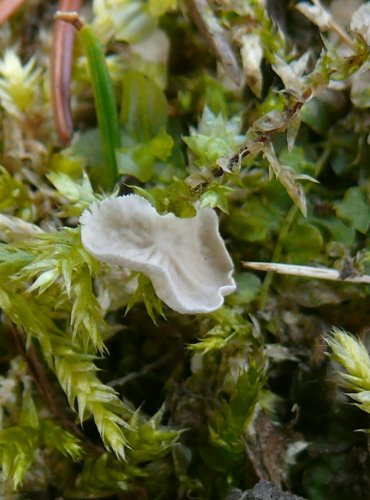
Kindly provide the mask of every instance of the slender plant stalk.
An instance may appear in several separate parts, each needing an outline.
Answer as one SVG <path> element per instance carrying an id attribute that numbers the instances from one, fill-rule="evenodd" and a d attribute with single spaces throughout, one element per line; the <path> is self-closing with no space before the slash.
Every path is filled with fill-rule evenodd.
<path id="1" fill-rule="evenodd" d="M 19 352 L 25 361 L 29 371 L 34 381 L 39 392 L 45 401 L 48 407 L 53 414 L 61 423 L 66 430 L 82 441 L 84 447 L 87 453 L 90 453 L 97 457 L 104 453 L 104 449 L 88 440 L 85 435 L 72 420 L 70 420 L 59 405 L 54 396 L 55 390 L 51 385 L 45 373 L 44 368 L 31 341 L 27 349 L 24 344 L 23 338 L 15 326 L 11 326 L 10 330 L 14 339 L 16 345 Z"/>
<path id="2" fill-rule="evenodd" d="M 274 249 L 271 259 L 274 262 L 279 261 L 282 253 L 282 242 L 287 235 L 299 212 L 299 208 L 294 204 L 289 210 L 281 226 L 277 242 Z M 267 273 L 260 292 L 258 301 L 260 310 L 264 308 L 264 307 L 269 289 L 272 283 L 274 274 L 272 269 L 269 270 L 265 268 Z M 317 177 L 326 163 L 330 153 L 330 149 L 326 148 L 318 161 L 315 173 L 315 177 Z M 312 183 L 306 188 L 306 193 L 308 193 L 312 187 Z"/>
<path id="3" fill-rule="evenodd" d="M 357 283 L 370 284 L 370 275 L 354 276 L 343 278 L 342 279 L 340 271 L 334 269 L 318 267 L 287 264 L 279 263 L 257 262 L 242 262 L 243 266 L 249 269 L 271 272 L 274 272 L 278 274 L 292 275 L 301 277 L 327 280 L 351 283 Z"/>
<path id="4" fill-rule="evenodd" d="M 103 173 L 99 178 L 101 187 L 107 190 L 112 190 L 117 180 L 118 174 L 115 150 L 120 146 L 120 140 L 119 123 L 117 110 L 113 86 L 105 59 L 104 52 L 100 42 L 90 27 L 84 23 L 76 12 L 68 12 L 58 11 L 55 16 L 56 19 L 69 23 L 75 27 L 78 31 L 86 53 L 92 83 L 97 119 L 100 131 L 103 155 L 106 167 Z"/>
<path id="5" fill-rule="evenodd" d="M 172 351 L 171 353 L 166 354 L 158 359 L 144 366 L 137 372 L 132 372 L 125 376 L 111 381 L 107 384 L 112 387 L 122 386 L 138 378 L 142 377 L 146 375 L 152 371 L 163 365 L 169 361 L 173 355 Z"/>
<path id="6" fill-rule="evenodd" d="M 340 39 L 348 46 L 353 50 L 355 49 L 355 45 L 351 38 L 348 35 L 344 29 L 336 23 L 334 19 L 331 19 L 329 23 L 330 29 L 335 32 Z M 313 3 L 320 8 L 324 8 L 319 0 L 312 0 Z"/>
<path id="7" fill-rule="evenodd" d="M 100 130 L 102 144 L 103 154 L 107 166 L 105 184 L 104 188 L 113 189 L 118 176 L 115 150 L 120 146 L 119 123 L 116 102 L 112 83 L 106 63 L 102 46 L 90 27 L 86 25 L 80 31 L 80 36 L 85 48 L 92 80 L 97 118 Z"/>
<path id="8" fill-rule="evenodd" d="M 187 0 L 189 14 L 191 16 L 198 28 L 205 38 L 214 54 L 218 58 L 231 80 L 237 85 L 239 85 L 241 81 L 241 71 L 227 34 L 219 22 L 212 10 L 207 0 Z"/>
<path id="9" fill-rule="evenodd" d="M 0 26 L 6 22 L 25 2 L 25 0 L 3 0 L 0 4 Z"/>
<path id="10" fill-rule="evenodd" d="M 70 100 L 70 92 L 72 61 L 75 34 L 75 30 L 73 26 L 56 18 L 53 33 L 52 49 L 50 63 L 52 104 L 55 123 L 58 135 L 63 145 L 69 144 L 73 134 L 73 124 Z M 84 0 L 60 0 L 58 6 L 58 10 L 70 12 L 79 12 Z"/>

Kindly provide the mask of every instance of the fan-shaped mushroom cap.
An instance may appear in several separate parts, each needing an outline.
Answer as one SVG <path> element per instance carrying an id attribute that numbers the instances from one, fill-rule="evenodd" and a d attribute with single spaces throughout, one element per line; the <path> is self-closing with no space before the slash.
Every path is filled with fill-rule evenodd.
<path id="1" fill-rule="evenodd" d="M 234 292 L 236 285 L 232 276 L 234 267 L 218 229 L 218 219 L 214 210 L 209 208 L 199 208 L 195 217 L 183 219 L 172 214 L 160 215 L 146 199 L 137 195 L 129 195 L 105 200 L 98 204 L 94 204 L 85 211 L 80 218 L 82 243 L 86 250 L 103 262 L 120 265 L 135 271 L 140 271 L 149 277 L 159 298 L 175 311 L 182 313 L 205 313 L 215 310 L 223 304 L 224 296 Z"/>

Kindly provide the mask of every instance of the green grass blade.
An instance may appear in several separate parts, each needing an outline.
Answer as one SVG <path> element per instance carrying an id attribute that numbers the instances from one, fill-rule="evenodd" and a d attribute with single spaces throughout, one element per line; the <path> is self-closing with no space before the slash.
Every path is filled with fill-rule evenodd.
<path id="1" fill-rule="evenodd" d="M 82 41 L 85 49 L 92 82 L 96 111 L 97 119 L 100 131 L 103 155 L 106 164 L 106 168 L 102 174 L 97 176 L 101 187 L 108 190 L 112 190 L 117 179 L 118 174 L 115 151 L 120 145 L 120 140 L 118 116 L 113 87 L 105 59 L 103 49 L 99 41 L 89 26 L 85 25 L 79 32 Z"/>

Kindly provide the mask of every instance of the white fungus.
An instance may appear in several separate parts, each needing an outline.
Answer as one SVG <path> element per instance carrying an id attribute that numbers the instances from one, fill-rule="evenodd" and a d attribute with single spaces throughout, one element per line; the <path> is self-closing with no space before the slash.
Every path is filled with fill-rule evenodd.
<path id="1" fill-rule="evenodd" d="M 123 266 L 131 270 L 141 272 L 149 277 L 159 298 L 171 308 L 180 313 L 205 313 L 218 309 L 223 303 L 224 297 L 234 291 L 236 286 L 232 276 L 234 267 L 218 229 L 218 220 L 215 210 L 208 208 L 199 208 L 193 218 L 179 218 L 172 214 L 160 215 L 146 199 L 137 195 L 128 195 L 105 200 L 98 204 L 91 205 L 80 217 L 82 243 L 86 250 L 103 262 Z"/>

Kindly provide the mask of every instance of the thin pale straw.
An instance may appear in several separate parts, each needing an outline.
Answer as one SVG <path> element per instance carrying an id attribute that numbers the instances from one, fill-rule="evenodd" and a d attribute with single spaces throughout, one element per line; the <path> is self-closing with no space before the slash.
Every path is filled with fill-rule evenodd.
<path id="1" fill-rule="evenodd" d="M 307 278 L 326 279 L 324 280 L 338 281 L 352 283 L 365 283 L 370 284 L 370 275 L 355 276 L 351 276 L 344 278 L 341 277 L 341 273 L 335 269 L 295 265 L 278 263 L 258 262 L 241 262 L 245 268 L 269 272 L 271 271 L 279 274 L 292 275 Z"/>

